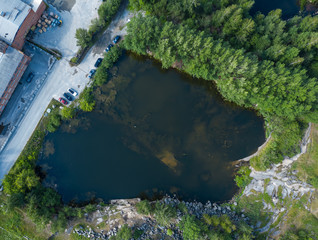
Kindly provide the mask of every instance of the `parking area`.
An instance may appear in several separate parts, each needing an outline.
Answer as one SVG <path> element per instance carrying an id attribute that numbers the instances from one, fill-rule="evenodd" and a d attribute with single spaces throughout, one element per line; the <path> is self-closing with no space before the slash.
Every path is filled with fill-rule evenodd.
<path id="1" fill-rule="evenodd" d="M 31 56 L 32 60 L 29 65 L 17 86 L 12 96 L 0 118 L 0 123 L 3 128 L 0 134 L 0 150 L 2 145 L 6 142 L 11 133 L 18 125 L 21 120 L 24 116 L 27 110 L 38 92 L 41 88 L 49 72 L 49 70 L 55 62 L 55 58 L 41 49 L 26 43 L 24 52 L 29 56 Z M 31 81 L 32 82 L 27 82 L 27 78 L 31 72 L 34 76 Z"/>
<path id="2" fill-rule="evenodd" d="M 87 54 L 79 66 L 70 67 L 69 61 L 76 53 L 78 49 L 76 45 L 75 33 L 77 28 L 88 28 L 92 19 L 97 17 L 97 10 L 102 1 L 100 0 L 76 0 L 70 11 L 60 11 L 52 5 L 48 11 L 57 11 L 63 22 L 62 26 L 53 28 L 42 34 L 37 34 L 32 40 L 36 43 L 46 48 L 58 50 L 63 56 L 61 60 L 56 60 L 54 64 L 53 57 L 38 48 L 34 49 L 30 46 L 26 46 L 26 53 L 32 55 L 32 61 L 23 78 L 6 109 L 0 119 L 0 129 L 5 135 L 0 136 L 0 146 L 5 146 L 2 150 L 0 156 L 0 182 L 13 165 L 23 149 L 36 127 L 52 98 L 59 99 L 69 88 L 73 88 L 80 94 L 89 81 L 88 75 L 91 69 L 95 69 L 94 64 L 99 57 L 103 57 L 105 49 L 115 36 L 119 35 L 123 37 L 126 33 L 125 25 L 133 15 L 126 9 L 126 5 L 122 6 L 120 10 L 100 40 Z M 27 75 L 31 72 L 35 73 L 31 83 L 26 82 Z"/>

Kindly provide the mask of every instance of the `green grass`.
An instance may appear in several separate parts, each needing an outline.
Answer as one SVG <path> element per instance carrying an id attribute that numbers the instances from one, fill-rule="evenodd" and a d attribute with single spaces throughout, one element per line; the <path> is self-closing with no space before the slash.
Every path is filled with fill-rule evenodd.
<path id="1" fill-rule="evenodd" d="M 318 125 L 316 124 L 312 124 L 311 135 L 311 142 L 309 143 L 307 152 L 300 157 L 295 163 L 292 168 L 298 171 L 298 177 L 302 180 L 312 185 L 317 189 L 318 189 Z"/>
<path id="2" fill-rule="evenodd" d="M 308 200 L 308 196 L 306 195 L 299 200 L 294 201 L 287 214 L 285 218 L 284 216 L 284 221 L 282 221 L 283 225 L 281 228 L 281 234 L 284 235 L 288 233 L 295 233 L 297 236 L 300 231 L 302 231 L 308 234 L 307 238 L 304 239 L 310 239 L 310 237 L 314 237 L 318 236 L 318 218 L 313 215 L 312 213 L 305 209 L 304 204 L 306 204 Z"/>
<path id="3" fill-rule="evenodd" d="M 263 197 L 263 194 L 259 194 L 257 195 L 243 196 L 239 198 L 237 208 L 238 212 L 240 212 L 244 209 L 244 215 L 248 216 L 253 224 L 256 225 L 256 223 L 260 221 L 262 225 L 266 225 L 269 219 L 270 213 L 263 209 L 263 205 L 262 201 Z"/>
<path id="4" fill-rule="evenodd" d="M 26 216 L 24 212 L 19 209 L 15 209 L 14 211 L 7 212 L 3 206 L 0 210 L 0 240 L 11 240 L 20 239 L 26 235 L 29 239 L 36 240 L 43 240 L 47 239 L 51 235 L 48 231 L 42 230 L 38 230 L 35 224 L 32 223 Z M 2 195 L 0 198 L 0 205 L 4 205 L 5 200 L 6 196 Z"/>

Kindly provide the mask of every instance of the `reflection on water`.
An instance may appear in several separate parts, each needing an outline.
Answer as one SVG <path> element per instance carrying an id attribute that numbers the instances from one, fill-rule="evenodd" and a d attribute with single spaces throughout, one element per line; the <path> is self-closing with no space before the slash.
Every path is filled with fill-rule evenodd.
<path id="1" fill-rule="evenodd" d="M 63 124 L 58 132 L 47 136 L 47 142 L 40 165 L 46 164 L 47 174 L 46 183 L 55 184 L 66 201 L 76 198 L 82 200 L 94 194 L 105 199 L 138 197 L 143 194 L 150 194 L 175 193 L 185 198 L 195 198 L 202 201 L 211 200 L 225 200 L 231 198 L 235 190 L 231 161 L 244 157 L 254 152 L 264 141 L 263 121 L 253 113 L 225 102 L 217 95 L 211 82 L 190 78 L 174 70 L 162 70 L 158 64 L 148 59 L 141 59 L 125 55 L 112 71 L 113 78 L 106 84 L 95 90 L 97 101 L 95 112 L 89 113 L 81 113 L 77 118 Z"/>

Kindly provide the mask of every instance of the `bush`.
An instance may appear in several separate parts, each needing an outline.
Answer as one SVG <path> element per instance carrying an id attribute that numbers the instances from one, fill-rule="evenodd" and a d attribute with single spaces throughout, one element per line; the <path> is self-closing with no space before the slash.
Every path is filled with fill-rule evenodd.
<path id="1" fill-rule="evenodd" d="M 14 193 L 7 197 L 5 204 L 6 202 L 6 210 L 8 211 L 12 211 L 17 207 L 22 207 L 25 203 L 25 197 L 23 193 Z"/>
<path id="2" fill-rule="evenodd" d="M 76 30 L 75 37 L 77 40 L 77 46 L 80 46 L 81 48 L 85 48 L 89 46 L 91 42 L 92 38 L 92 37 L 88 32 L 87 30 L 83 28 L 80 28 Z"/>
<path id="3" fill-rule="evenodd" d="M 167 226 L 171 223 L 170 222 L 171 219 L 176 217 L 176 209 L 170 205 L 157 202 L 155 206 L 154 215 L 157 221 L 160 225 Z"/>
<path id="4" fill-rule="evenodd" d="M 183 238 L 186 240 L 195 240 L 204 239 L 205 233 L 207 232 L 208 228 L 192 215 L 187 215 L 183 216 L 181 221 L 179 225 L 180 230 L 182 230 Z"/>
<path id="5" fill-rule="evenodd" d="M 96 206 L 92 204 L 87 204 L 89 205 L 85 206 L 84 211 L 85 213 L 89 213 L 93 212 L 97 210 Z"/>
<path id="6" fill-rule="evenodd" d="M 52 228 L 51 226 L 53 232 L 64 232 L 65 227 L 66 229 L 67 223 L 67 219 L 64 212 L 62 211 L 60 212 L 59 213 L 57 218 L 54 222 L 53 220 Z"/>
<path id="7" fill-rule="evenodd" d="M 172 236 L 173 235 L 173 231 L 171 229 L 167 229 L 167 234 L 168 236 Z"/>
<path id="8" fill-rule="evenodd" d="M 136 205 L 137 212 L 140 214 L 149 215 L 152 213 L 152 208 L 149 202 L 150 201 L 144 200 L 139 202 Z"/>
<path id="9" fill-rule="evenodd" d="M 188 214 L 188 210 L 184 202 L 182 202 L 178 204 L 178 208 L 182 213 L 187 214 Z"/>
<path id="10" fill-rule="evenodd" d="M 107 72 L 107 68 L 103 65 L 98 68 L 94 78 L 94 82 L 97 86 L 101 86 L 105 83 L 106 83 L 108 75 Z"/>
<path id="11" fill-rule="evenodd" d="M 58 111 L 54 109 L 50 114 L 49 117 L 49 121 L 47 125 L 47 130 L 50 132 L 55 132 L 61 124 L 61 117 L 58 112 Z"/>
<path id="12" fill-rule="evenodd" d="M 246 166 L 242 166 L 237 173 L 234 180 L 235 180 L 236 184 L 239 188 L 244 188 L 251 182 L 252 178 L 253 177 L 250 177 L 251 170 Z"/>
<path id="13" fill-rule="evenodd" d="M 90 88 L 85 88 L 83 92 L 81 93 L 79 102 L 80 104 L 80 108 L 84 111 L 89 112 L 93 110 L 95 106 L 95 101 L 91 93 L 92 91 L 92 89 Z"/>
<path id="14" fill-rule="evenodd" d="M 70 62 L 74 64 L 77 64 L 78 62 L 78 57 L 74 57 L 70 59 Z"/>
<path id="15" fill-rule="evenodd" d="M 61 115 L 63 119 L 72 119 L 75 115 L 76 111 L 74 107 L 70 106 L 71 107 L 63 107 L 63 109 L 61 111 Z"/>
<path id="16" fill-rule="evenodd" d="M 103 23 L 100 19 L 96 18 L 91 21 L 91 25 L 89 27 L 88 34 L 92 36 L 98 32 L 103 28 Z"/>
<path id="17" fill-rule="evenodd" d="M 121 0 L 108 0 L 101 4 L 98 10 L 98 14 L 101 21 L 105 24 L 108 22 L 110 22 L 111 18 L 115 15 L 121 3 Z"/>
<path id="18" fill-rule="evenodd" d="M 127 224 L 126 224 L 118 231 L 117 235 L 110 238 L 112 240 L 130 240 L 132 237 L 132 232 L 130 228 L 129 228 Z"/>

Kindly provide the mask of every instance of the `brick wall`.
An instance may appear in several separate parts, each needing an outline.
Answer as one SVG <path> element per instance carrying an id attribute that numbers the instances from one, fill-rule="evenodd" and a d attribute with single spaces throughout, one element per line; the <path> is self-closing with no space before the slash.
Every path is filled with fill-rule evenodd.
<path id="1" fill-rule="evenodd" d="M 25 38 L 31 27 L 36 24 L 39 18 L 40 18 L 46 7 L 46 6 L 43 0 L 42 2 L 38 8 L 36 13 L 31 9 L 28 15 L 22 24 L 18 31 L 12 44 L 12 47 L 21 50 L 24 44 L 25 40 Z"/>
<path id="2" fill-rule="evenodd" d="M 31 60 L 31 58 L 25 55 L 24 56 L 21 60 L 16 70 L 9 83 L 0 100 L 0 116 L 5 108 L 5 107 L 12 95 L 17 85 L 24 73 Z"/>

